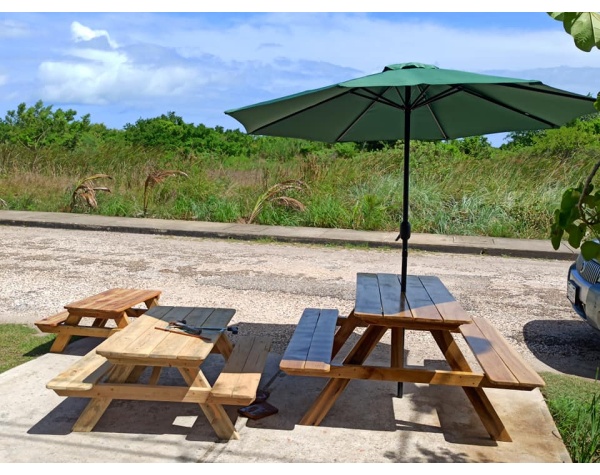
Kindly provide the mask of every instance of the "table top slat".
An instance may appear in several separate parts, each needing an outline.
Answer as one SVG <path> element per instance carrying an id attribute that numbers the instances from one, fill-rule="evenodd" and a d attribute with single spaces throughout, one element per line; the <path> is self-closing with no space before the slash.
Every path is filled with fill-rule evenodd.
<path id="1" fill-rule="evenodd" d="M 184 307 L 172 307 L 168 312 L 160 317 L 155 317 L 156 313 L 152 313 L 143 320 L 152 320 L 152 324 L 146 326 L 144 332 L 137 332 L 137 338 L 126 347 L 121 350 L 122 356 L 130 356 L 142 358 L 150 358 L 156 355 L 176 355 L 178 350 L 177 339 L 172 338 L 173 333 L 161 331 L 156 329 L 157 326 L 166 327 L 169 321 L 176 321 L 184 319 L 191 309 Z M 157 348 L 161 348 L 162 352 L 157 351 Z"/>
<path id="2" fill-rule="evenodd" d="M 90 316 L 107 317 L 119 314 L 130 308 L 160 296 L 161 291 L 157 290 L 134 289 L 120 288 L 113 288 L 92 296 L 73 302 L 67 304 L 63 307 L 73 313 L 82 314 L 89 312 Z"/>
<path id="3" fill-rule="evenodd" d="M 450 323 L 462 324 L 472 322 L 471 317 L 463 308 L 437 276 L 422 276 L 418 278 L 424 286 L 431 299 L 437 308 L 444 321 Z"/>
<path id="4" fill-rule="evenodd" d="M 407 276 L 406 296 L 414 321 L 437 322 L 441 322 L 443 319 L 420 279 L 416 276 Z"/>
<path id="5" fill-rule="evenodd" d="M 192 361 L 205 359 L 213 348 L 215 343 L 225 331 L 203 331 L 201 335 L 212 340 L 209 343 L 197 338 L 187 338 L 187 343 L 182 347 L 177 356 L 177 360 L 187 360 Z M 235 313 L 234 309 L 221 308 L 211 309 L 212 311 L 205 320 L 203 326 L 207 327 L 222 328 L 226 328 L 229 324 Z M 191 311 L 189 316 L 185 321 L 193 321 L 195 312 L 202 313 L 199 307 Z M 198 344 L 199 341 L 204 344 Z"/>
<path id="6" fill-rule="evenodd" d="M 400 276 L 393 274 L 383 274 L 377 274 L 383 316 L 390 317 L 395 317 L 412 318 L 410 311 L 405 298 L 401 294 L 401 289 Z"/>
<path id="7" fill-rule="evenodd" d="M 122 361 L 127 360 L 135 361 L 142 360 L 146 362 L 156 360 L 157 364 L 174 363 L 178 361 L 196 362 L 201 363 L 208 355 L 221 335 L 220 332 L 206 332 L 206 337 L 211 338 L 209 342 L 193 336 L 159 330 L 155 327 L 167 327 L 168 322 L 186 320 L 187 324 L 199 323 L 222 328 L 226 327 L 235 313 L 235 309 L 210 309 L 191 307 L 179 307 L 157 306 L 152 308 L 118 333 L 98 346 L 97 352 L 110 359 Z"/>
<path id="8" fill-rule="evenodd" d="M 357 280 L 356 296 L 355 309 L 355 313 L 374 316 L 382 316 L 383 312 L 377 275 L 372 273 L 357 273 Z"/>

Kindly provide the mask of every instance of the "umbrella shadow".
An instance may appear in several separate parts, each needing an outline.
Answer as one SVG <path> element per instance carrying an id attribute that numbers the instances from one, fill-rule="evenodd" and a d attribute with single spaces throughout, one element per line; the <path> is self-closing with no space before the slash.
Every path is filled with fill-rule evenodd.
<path id="1" fill-rule="evenodd" d="M 525 324 L 523 328 L 523 338 L 528 348 L 535 357 L 548 366 L 560 372 L 586 378 L 596 378 L 600 367 L 600 333 L 584 321 L 577 321 L 535 320 Z"/>

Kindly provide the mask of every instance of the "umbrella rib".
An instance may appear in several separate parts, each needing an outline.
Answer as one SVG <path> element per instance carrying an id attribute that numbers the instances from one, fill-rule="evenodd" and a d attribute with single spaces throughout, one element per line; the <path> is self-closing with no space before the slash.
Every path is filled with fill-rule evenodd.
<path id="1" fill-rule="evenodd" d="M 358 93 L 355 91 L 353 91 L 353 95 L 354 94 L 367 99 L 370 99 L 371 101 L 367 106 L 342 132 L 336 139 L 336 142 L 340 141 L 346 134 L 360 119 L 377 101 L 377 97 L 375 98 L 370 98 Z M 389 89 L 388 87 L 384 93 Z"/>
<path id="2" fill-rule="evenodd" d="M 571 99 L 577 99 L 592 102 L 596 101 L 593 98 L 556 90 L 548 90 L 540 89 L 519 84 L 508 84 L 500 83 L 501 86 L 524 90 L 529 91 L 534 91 L 540 93 L 551 95 L 570 98 Z"/>
<path id="3" fill-rule="evenodd" d="M 420 103 L 414 103 L 415 105 L 414 109 L 421 107 L 428 106 L 432 103 L 446 98 L 447 97 L 455 94 L 461 91 L 460 87 L 457 85 L 445 90 L 434 96 L 432 96 Z"/>
<path id="4" fill-rule="evenodd" d="M 248 133 L 260 135 L 260 131 L 266 128 L 304 112 L 336 99 L 352 92 L 353 91 L 349 89 L 347 89 L 336 95 L 319 102 L 303 108 L 283 117 L 277 119 L 268 123 L 264 124 L 257 128 L 251 131 L 248 131 Z"/>
<path id="5" fill-rule="evenodd" d="M 448 140 L 449 138 L 444 129 L 440 123 L 436 115 L 431 107 L 431 103 L 429 101 L 425 106 L 430 113 L 437 126 L 438 129 L 444 138 L 444 139 Z M 425 96 L 424 95 L 428 87 L 427 87 L 422 90 L 420 86 L 416 86 L 420 91 L 420 95 L 418 96 L 418 100 Z"/>
<path id="6" fill-rule="evenodd" d="M 356 95 L 363 98 L 386 105 L 404 110 L 405 106 L 401 104 L 396 103 L 384 97 L 383 98 L 383 94 L 377 94 L 367 89 L 363 90 L 370 94 L 366 94 L 362 93 L 357 90 L 352 90 L 352 94 Z M 389 86 L 384 92 L 385 94 L 390 88 Z"/>
<path id="7" fill-rule="evenodd" d="M 471 90 L 466 88 L 460 88 L 466 93 L 472 95 L 492 103 L 501 107 L 538 121 L 551 127 L 559 127 L 559 124 L 557 124 L 537 116 L 514 107 L 492 98 L 484 95 L 476 91 Z"/>

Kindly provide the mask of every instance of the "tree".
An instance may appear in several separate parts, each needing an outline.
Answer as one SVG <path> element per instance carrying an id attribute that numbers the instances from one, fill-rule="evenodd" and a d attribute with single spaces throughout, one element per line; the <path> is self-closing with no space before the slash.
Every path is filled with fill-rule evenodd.
<path id="1" fill-rule="evenodd" d="M 596 191 L 592 182 L 597 172 L 600 168 L 600 158 L 593 167 L 591 172 L 583 182 L 564 191 L 559 209 L 555 210 L 554 222 L 551 227 L 551 241 L 554 249 L 558 249 L 565 232 L 568 236 L 568 243 L 575 248 L 581 247 L 582 256 L 587 260 L 600 257 L 600 195 L 600 190 Z M 549 12 L 550 16 L 556 20 L 561 21 L 566 32 L 573 37 L 576 47 L 584 51 L 589 52 L 595 47 L 600 50 L 600 14 L 596 12 Z M 594 105 L 600 112 L 600 92 Z"/>
<path id="2" fill-rule="evenodd" d="M 40 100 L 31 107 L 27 107 L 25 103 L 21 103 L 16 110 L 8 111 L 4 120 L 0 122 L 1 137 L 3 141 L 24 146 L 36 152 L 44 146 L 57 145 L 73 150 L 81 138 L 91 127 L 89 114 L 83 116 L 80 120 L 76 120 L 77 111 L 71 109 L 65 110 L 60 109 L 52 110 L 52 105 L 47 106 Z"/>

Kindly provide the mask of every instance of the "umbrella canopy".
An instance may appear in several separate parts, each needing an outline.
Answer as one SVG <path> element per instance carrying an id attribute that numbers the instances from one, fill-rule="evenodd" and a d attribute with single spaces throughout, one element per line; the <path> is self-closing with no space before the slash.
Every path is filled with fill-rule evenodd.
<path id="1" fill-rule="evenodd" d="M 441 140 L 511 131 L 534 130 L 559 127 L 579 116 L 596 112 L 593 98 L 550 87 L 539 81 L 492 76 L 454 70 L 441 69 L 435 66 L 418 63 L 406 63 L 387 66 L 379 73 L 224 112 L 243 124 L 249 134 L 298 138 L 328 142 L 351 142 L 404 140 L 404 180 L 402 221 L 399 236 L 402 240 L 402 292 L 406 291 L 407 258 L 410 227 L 408 220 L 409 192 L 408 188 L 410 140 Z"/>

